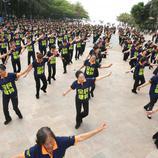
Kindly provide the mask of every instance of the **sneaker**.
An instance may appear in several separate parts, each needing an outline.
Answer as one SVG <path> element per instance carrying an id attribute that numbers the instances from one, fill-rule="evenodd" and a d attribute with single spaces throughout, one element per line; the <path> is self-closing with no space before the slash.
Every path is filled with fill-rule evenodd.
<path id="1" fill-rule="evenodd" d="M 57 79 L 54 77 L 51 78 L 55 81 Z"/>
<path id="2" fill-rule="evenodd" d="M 148 119 L 152 119 L 152 116 L 151 115 L 147 115 L 147 116 Z"/>
<path id="3" fill-rule="evenodd" d="M 4 124 L 4 125 L 8 125 L 12 120 L 11 117 L 10 119 L 5 121 Z"/>
<path id="4" fill-rule="evenodd" d="M 75 129 L 79 129 L 79 128 L 81 124 L 76 124 L 75 127 Z"/>
<path id="5" fill-rule="evenodd" d="M 133 93 L 137 94 L 136 90 L 133 90 L 132 88 L 132 93 Z"/>
<path id="6" fill-rule="evenodd" d="M 41 90 L 45 93 L 47 93 L 46 89 L 41 88 Z"/>
<path id="7" fill-rule="evenodd" d="M 23 117 L 21 113 L 19 116 L 18 114 L 19 119 L 23 119 Z"/>
<path id="8" fill-rule="evenodd" d="M 147 112 L 148 110 L 148 109 L 145 105 L 144 108 Z"/>
<path id="9" fill-rule="evenodd" d="M 39 94 L 36 94 L 36 98 L 39 99 Z"/>

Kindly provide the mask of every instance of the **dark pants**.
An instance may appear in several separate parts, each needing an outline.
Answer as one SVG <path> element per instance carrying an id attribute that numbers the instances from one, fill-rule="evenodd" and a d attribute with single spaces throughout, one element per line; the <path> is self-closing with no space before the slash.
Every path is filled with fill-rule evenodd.
<path id="1" fill-rule="evenodd" d="M 76 99 L 76 124 L 80 124 L 81 123 L 83 118 L 87 116 L 88 116 L 89 112 L 89 100 L 84 101 L 80 101 L 77 97 Z M 82 106 L 83 108 L 83 112 L 81 112 L 82 110 Z"/>
<path id="2" fill-rule="evenodd" d="M 14 73 L 20 72 L 21 70 L 21 65 L 20 58 L 19 60 L 13 61 L 12 60 L 12 65 Z"/>
<path id="3" fill-rule="evenodd" d="M 62 59 L 64 72 L 67 72 L 67 66 L 69 62 L 69 57 L 64 57 L 64 59 Z"/>
<path id="4" fill-rule="evenodd" d="M 96 85 L 95 84 L 95 82 L 91 88 L 91 91 L 89 92 L 93 93 L 95 89 Z"/>
<path id="5" fill-rule="evenodd" d="M 82 51 L 81 55 L 83 55 L 84 52 L 86 47 L 86 44 L 83 44 L 81 45 Z"/>
<path id="6" fill-rule="evenodd" d="M 79 59 L 79 56 L 83 55 L 82 54 L 82 48 L 76 48 L 76 50 L 75 59 Z"/>
<path id="7" fill-rule="evenodd" d="M 18 107 L 18 96 L 17 95 L 13 96 L 9 95 L 8 96 L 3 94 L 3 110 L 6 121 L 11 119 L 11 117 L 9 113 L 9 112 L 8 108 L 10 99 L 12 102 L 13 108 L 15 112 L 18 116 L 21 116 L 21 113 Z"/>
<path id="8" fill-rule="evenodd" d="M 136 91 L 138 86 L 139 86 L 145 83 L 145 79 L 144 76 L 141 76 L 133 78 L 135 79 L 135 80 L 133 88 L 133 91 Z"/>
<path id="9" fill-rule="evenodd" d="M 69 50 L 69 57 L 70 55 L 69 59 L 71 63 L 72 61 L 73 55 L 73 51 L 75 50 L 71 49 L 73 50 Z"/>
<path id="10" fill-rule="evenodd" d="M 31 61 L 31 57 L 34 62 L 35 58 L 35 53 L 33 52 L 28 52 L 28 65 L 30 65 Z"/>
<path id="11" fill-rule="evenodd" d="M 126 61 L 127 61 L 127 60 L 129 56 L 129 52 L 125 53 L 124 52 L 123 60 Z"/>
<path id="12" fill-rule="evenodd" d="M 47 51 L 46 49 L 48 49 L 46 47 L 42 47 L 41 49 L 40 47 L 40 52 L 41 54 L 46 55 Z"/>
<path id="13" fill-rule="evenodd" d="M 40 86 L 42 90 L 46 90 L 47 88 L 47 83 L 46 76 L 44 75 L 40 76 L 36 76 L 34 75 L 35 80 L 36 84 L 36 95 L 39 95 L 40 88 Z M 41 80 L 43 84 L 42 88 L 40 84 L 40 79 Z"/>
<path id="14" fill-rule="evenodd" d="M 149 111 L 152 111 L 153 108 L 158 99 L 156 98 L 150 97 L 150 101 L 146 106 L 145 104 L 145 108 Z"/>
<path id="15" fill-rule="evenodd" d="M 48 81 L 51 81 L 51 77 L 55 78 L 56 72 L 56 64 L 48 64 Z M 53 74 L 52 72 L 53 70 Z"/>

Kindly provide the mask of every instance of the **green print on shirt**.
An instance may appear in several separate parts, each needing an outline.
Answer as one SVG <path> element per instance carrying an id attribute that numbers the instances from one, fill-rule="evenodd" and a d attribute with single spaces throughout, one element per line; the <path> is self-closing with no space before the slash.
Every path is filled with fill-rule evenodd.
<path id="1" fill-rule="evenodd" d="M 63 54 L 67 54 L 68 53 L 68 49 L 66 48 L 62 48 L 62 50 Z"/>
<path id="2" fill-rule="evenodd" d="M 2 86 L 4 94 L 7 95 L 14 93 L 14 89 L 11 82 L 7 83 L 2 85 Z"/>
<path id="3" fill-rule="evenodd" d="M 40 75 L 44 73 L 44 67 L 43 66 L 41 67 L 37 67 L 37 74 Z"/>
<path id="4" fill-rule="evenodd" d="M 132 45 L 130 44 L 128 44 L 128 49 L 131 49 Z"/>
<path id="5" fill-rule="evenodd" d="M 13 53 L 13 57 L 15 60 L 20 58 L 19 53 L 20 52 L 16 51 L 14 52 Z"/>
<path id="6" fill-rule="evenodd" d="M 54 43 L 54 39 L 50 39 L 49 42 L 49 43 L 53 44 L 51 43 Z"/>
<path id="7" fill-rule="evenodd" d="M 7 48 L 7 44 L 6 43 L 2 43 L 1 46 L 2 50 L 3 49 Z"/>
<path id="8" fill-rule="evenodd" d="M 69 49 L 72 50 L 74 49 L 73 45 L 70 45 Z"/>
<path id="9" fill-rule="evenodd" d="M 137 57 L 138 56 L 138 52 L 136 50 L 134 53 L 134 57 Z"/>
<path id="10" fill-rule="evenodd" d="M 50 62 L 50 64 L 55 64 L 56 62 L 56 57 L 53 57 Z"/>
<path id="11" fill-rule="evenodd" d="M 86 74 L 89 75 L 93 75 L 94 73 L 94 68 L 92 67 L 87 66 L 86 70 Z"/>
<path id="12" fill-rule="evenodd" d="M 81 43 L 79 41 L 77 44 L 77 48 L 80 48 L 81 47 Z"/>
<path id="13" fill-rule="evenodd" d="M 46 46 L 46 40 L 43 40 L 42 42 L 42 46 Z"/>
<path id="14" fill-rule="evenodd" d="M 88 95 L 89 89 L 87 88 L 85 89 L 78 89 L 78 97 L 80 100 L 84 100 L 88 99 Z"/>
<path id="15" fill-rule="evenodd" d="M 144 75 L 144 69 L 142 67 L 139 71 L 139 75 L 141 76 Z"/>
<path id="16" fill-rule="evenodd" d="M 157 84 L 155 89 L 155 93 L 158 94 L 158 84 Z"/>
<path id="17" fill-rule="evenodd" d="M 30 45 L 31 46 L 27 46 L 27 48 L 28 52 L 32 52 L 33 50 L 32 46 Z"/>
<path id="18" fill-rule="evenodd" d="M 19 46 L 20 45 L 20 41 L 18 40 L 16 40 L 16 45 Z"/>

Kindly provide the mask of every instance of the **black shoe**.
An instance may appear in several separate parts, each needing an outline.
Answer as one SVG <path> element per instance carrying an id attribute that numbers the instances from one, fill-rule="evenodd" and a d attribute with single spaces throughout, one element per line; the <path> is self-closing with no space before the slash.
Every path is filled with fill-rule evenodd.
<path id="1" fill-rule="evenodd" d="M 41 90 L 45 93 L 47 93 L 46 89 L 41 88 Z"/>
<path id="2" fill-rule="evenodd" d="M 92 91 L 91 93 L 91 97 L 94 97 L 94 95 Z"/>
<path id="3" fill-rule="evenodd" d="M 144 108 L 146 111 L 149 111 L 147 107 L 145 105 Z"/>
<path id="4" fill-rule="evenodd" d="M 133 93 L 137 94 L 136 90 L 133 90 L 132 88 L 132 93 Z"/>
<path id="5" fill-rule="evenodd" d="M 81 123 L 77 123 L 75 126 L 75 129 L 78 129 L 80 127 Z"/>
<path id="6" fill-rule="evenodd" d="M 51 78 L 55 81 L 57 79 L 54 77 Z"/>
<path id="7" fill-rule="evenodd" d="M 10 119 L 5 121 L 4 124 L 4 125 L 8 125 L 12 120 L 11 117 Z"/>
<path id="8" fill-rule="evenodd" d="M 51 80 L 48 80 L 48 83 L 51 84 Z"/>
<path id="9" fill-rule="evenodd" d="M 39 94 L 36 94 L 36 98 L 39 99 Z"/>
<path id="10" fill-rule="evenodd" d="M 23 119 L 23 117 L 21 113 L 19 116 L 18 114 L 19 119 Z"/>
<path id="11" fill-rule="evenodd" d="M 147 115 L 147 116 L 148 119 L 152 119 L 152 116 L 151 115 Z"/>
<path id="12" fill-rule="evenodd" d="M 67 72 L 68 71 L 64 71 L 63 74 L 66 74 Z"/>

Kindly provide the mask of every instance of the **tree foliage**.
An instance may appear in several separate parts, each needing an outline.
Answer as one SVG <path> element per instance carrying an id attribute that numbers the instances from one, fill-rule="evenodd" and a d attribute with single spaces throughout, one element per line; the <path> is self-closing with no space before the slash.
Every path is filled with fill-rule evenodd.
<path id="1" fill-rule="evenodd" d="M 127 24 L 129 24 L 128 21 L 127 16 L 128 16 L 130 20 L 130 16 L 134 19 L 131 22 L 134 24 L 132 25 L 136 25 L 141 29 L 154 29 L 152 30 L 158 29 L 158 0 L 151 0 L 146 4 L 142 3 L 144 2 L 139 2 L 139 3 L 134 5 L 131 10 L 131 14 L 126 14 L 126 16 L 123 16 L 121 17 L 125 19 Z M 117 20 L 120 21 L 120 18 Z"/>
<path id="2" fill-rule="evenodd" d="M 2 9 L 4 14 L 5 10 L 5 7 L 7 8 L 7 13 L 18 17 L 22 17 L 24 15 L 29 18 L 30 17 L 36 18 L 37 17 L 41 18 L 45 17 L 48 18 L 61 19 L 67 18 L 76 19 L 89 18 L 88 15 L 88 14 L 81 4 L 77 2 L 78 3 L 73 4 L 69 2 L 66 0 L 9 0 L 7 1 L 11 4 L 9 6 L 8 3 L 4 3 L 1 2 L 0 6 Z M 5 4 L 5 6 L 3 5 Z"/>

